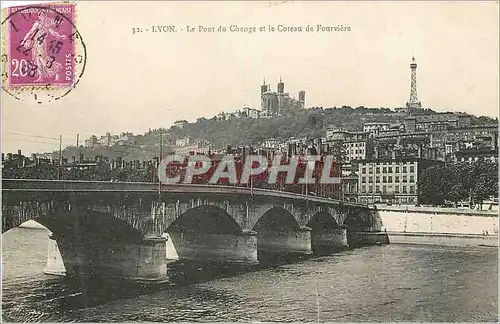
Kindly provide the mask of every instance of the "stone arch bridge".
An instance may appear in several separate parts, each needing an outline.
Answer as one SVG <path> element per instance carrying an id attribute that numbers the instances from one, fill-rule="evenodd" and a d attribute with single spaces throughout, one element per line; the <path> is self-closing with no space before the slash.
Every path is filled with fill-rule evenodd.
<path id="1" fill-rule="evenodd" d="M 326 247 L 343 247 L 359 243 L 359 238 L 355 233 L 372 233 L 380 231 L 381 223 L 376 210 L 365 205 L 291 193 L 268 190 L 225 186 L 178 184 L 161 185 L 150 183 L 140 183 L 38 180 L 30 179 L 2 179 L 2 233 L 29 220 L 34 220 L 47 227 L 52 233 L 51 238 L 57 242 L 68 275 L 98 274 L 138 279 L 164 279 L 166 275 L 166 237 L 171 241 L 179 258 L 184 259 L 252 263 L 258 263 L 261 253 L 295 253 L 310 254 L 314 250 Z"/>

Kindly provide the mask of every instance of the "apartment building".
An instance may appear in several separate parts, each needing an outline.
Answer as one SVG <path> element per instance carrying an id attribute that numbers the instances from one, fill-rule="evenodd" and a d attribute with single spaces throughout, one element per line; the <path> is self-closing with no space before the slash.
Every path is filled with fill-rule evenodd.
<path id="1" fill-rule="evenodd" d="M 379 202 L 383 203 L 402 204 L 417 204 L 419 201 L 417 184 L 419 177 L 423 170 L 429 166 L 440 162 L 432 160 L 408 157 L 396 159 L 385 159 L 365 160 L 359 161 L 358 172 L 358 186 L 359 190 L 358 197 L 358 202 L 371 204 Z"/>

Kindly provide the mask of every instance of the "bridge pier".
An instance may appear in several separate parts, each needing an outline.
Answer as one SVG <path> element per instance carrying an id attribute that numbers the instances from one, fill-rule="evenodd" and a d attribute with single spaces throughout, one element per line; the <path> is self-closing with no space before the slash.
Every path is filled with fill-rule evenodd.
<path id="1" fill-rule="evenodd" d="M 347 232 L 347 227 L 325 227 L 318 230 L 313 230 L 311 234 L 311 243 L 313 251 L 332 250 L 336 249 L 340 249 L 348 247 Z"/>
<path id="2" fill-rule="evenodd" d="M 165 256 L 165 238 L 161 237 L 155 237 L 153 238 L 144 238 L 139 242 L 127 242 L 89 241 L 81 242 L 77 239 L 73 238 L 56 238 L 57 244 L 52 243 L 52 248 L 49 248 L 49 252 L 46 273 L 57 274 L 60 269 L 60 265 L 57 254 L 57 247 L 58 245 L 64 266 L 66 275 L 72 277 L 92 275 L 142 281 L 162 281 L 167 279 L 167 266 Z"/>
<path id="3" fill-rule="evenodd" d="M 257 245 L 259 252 L 276 254 L 274 253 L 287 254 L 312 254 L 311 243 L 311 228 L 307 227 L 302 227 L 298 229 L 286 228 L 277 231 L 269 230 L 259 231 L 257 237 Z"/>
<path id="4" fill-rule="evenodd" d="M 56 240 L 54 236 L 51 233 L 49 236 L 48 247 L 46 267 L 44 269 L 45 274 L 62 276 L 66 275 L 66 271 L 62 257 Z"/>
<path id="5" fill-rule="evenodd" d="M 185 231 L 172 231 L 167 234 L 170 240 L 167 244 L 168 249 L 166 255 L 170 259 L 188 260 L 206 262 L 221 262 L 245 264 L 258 264 L 257 251 L 257 234 L 252 231 L 244 231 L 240 234 L 223 234 L 205 233 Z"/>
<path id="6" fill-rule="evenodd" d="M 358 231 L 360 232 L 354 232 L 348 233 L 348 238 L 349 246 L 355 247 L 373 245 L 378 245 L 391 244 L 387 232 L 364 232 Z"/>

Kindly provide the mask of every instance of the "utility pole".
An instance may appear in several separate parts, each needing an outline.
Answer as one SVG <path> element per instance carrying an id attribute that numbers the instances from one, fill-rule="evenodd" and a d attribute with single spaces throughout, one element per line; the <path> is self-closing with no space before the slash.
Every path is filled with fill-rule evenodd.
<path id="1" fill-rule="evenodd" d="M 252 176 L 250 176 L 250 182 L 251 192 L 251 196 L 253 196 L 253 185 Z"/>
<path id="2" fill-rule="evenodd" d="M 59 156 L 58 173 L 58 180 L 60 180 L 60 173 L 62 162 L 62 135 L 60 135 L 59 142 Z"/>
<path id="3" fill-rule="evenodd" d="M 163 140 L 162 142 L 163 134 L 161 128 L 160 130 L 160 141 L 159 156 L 157 169 L 158 185 L 158 203 L 160 203 L 161 197 L 161 181 L 159 175 L 159 168 L 161 163 L 162 155 L 162 150 Z"/>
<path id="4" fill-rule="evenodd" d="M 306 200 L 308 200 L 308 162 L 306 159 L 305 163 L 306 161 L 305 168 L 305 180 L 306 178 L 305 186 L 306 196 Z"/>
<path id="5" fill-rule="evenodd" d="M 156 216 L 160 210 L 161 202 L 161 179 L 159 176 L 161 161 L 163 152 L 162 149 L 163 142 L 162 137 L 163 139 L 163 133 L 161 127 L 160 130 L 160 140 L 159 145 L 160 143 L 159 151 L 159 155 L 157 168 L 158 186 L 158 197 L 157 208 L 154 214 L 153 219 L 153 229 L 156 234 L 157 227 Z"/>
<path id="6" fill-rule="evenodd" d="M 81 151 L 79 143 L 79 134 L 77 134 L 77 146 L 78 156 L 78 160 L 79 162 L 83 162 L 81 158 Z"/>
<path id="7" fill-rule="evenodd" d="M 251 192 L 251 196 L 253 196 L 253 186 L 252 175 L 249 176 L 250 186 Z"/>

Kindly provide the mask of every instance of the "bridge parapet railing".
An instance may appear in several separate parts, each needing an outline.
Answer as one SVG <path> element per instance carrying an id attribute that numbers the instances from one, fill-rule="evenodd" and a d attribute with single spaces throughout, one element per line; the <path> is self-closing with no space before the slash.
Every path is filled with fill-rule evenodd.
<path id="1" fill-rule="evenodd" d="M 383 211 L 411 212 L 431 214 L 453 214 L 462 215 L 481 216 L 485 216 L 498 217 L 498 211 L 492 210 L 479 210 L 466 208 L 460 209 L 462 208 L 437 207 L 423 206 L 415 206 L 411 205 L 403 206 L 382 206 L 378 205 L 376 209 Z"/>
<path id="2" fill-rule="evenodd" d="M 334 199 L 290 192 L 258 188 L 251 188 L 239 186 L 229 186 L 198 184 L 164 184 L 160 185 L 148 182 L 120 182 L 98 181 L 51 180 L 27 179 L 2 179 L 2 191 L 35 192 L 45 192 L 49 191 L 56 192 L 122 192 L 169 193 L 203 193 L 232 195 L 230 194 L 243 195 L 268 196 L 312 201 L 333 204 L 343 204 L 349 206 L 368 208 L 365 204 L 350 202 L 346 202 Z"/>

